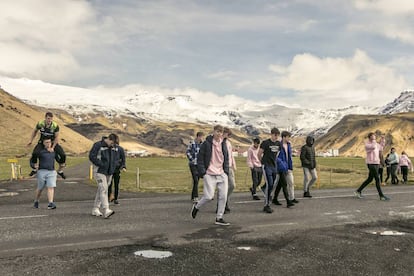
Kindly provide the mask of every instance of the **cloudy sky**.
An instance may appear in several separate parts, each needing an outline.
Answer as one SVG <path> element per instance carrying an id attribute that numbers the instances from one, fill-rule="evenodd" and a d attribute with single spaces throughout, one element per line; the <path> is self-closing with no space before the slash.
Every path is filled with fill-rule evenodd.
<path id="1" fill-rule="evenodd" d="M 313 107 L 343 107 L 356 104 L 380 106 L 394 99 L 403 91 L 414 87 L 414 54 L 414 1 L 410 0 L 232 0 L 193 0 L 119 0 L 115 1 L 95 0 L 86 1 L 42 0 L 0 1 L 0 76 L 15 78 L 28 78 L 53 83 L 87 88 L 102 87 L 116 91 L 132 85 L 158 87 L 164 91 L 188 91 L 211 92 L 219 96 L 232 95 L 245 99 L 296 106 Z"/>

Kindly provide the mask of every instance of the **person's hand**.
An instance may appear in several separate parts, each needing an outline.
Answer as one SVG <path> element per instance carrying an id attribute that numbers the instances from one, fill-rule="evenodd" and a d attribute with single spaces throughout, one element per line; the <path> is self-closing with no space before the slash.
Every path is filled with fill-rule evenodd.
<path id="1" fill-rule="evenodd" d="M 122 172 L 126 172 L 127 170 L 128 169 L 124 168 L 123 167 Z"/>

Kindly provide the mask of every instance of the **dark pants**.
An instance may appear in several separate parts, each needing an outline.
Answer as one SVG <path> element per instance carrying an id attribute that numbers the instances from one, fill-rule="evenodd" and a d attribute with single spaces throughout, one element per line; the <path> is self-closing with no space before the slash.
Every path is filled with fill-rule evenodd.
<path id="1" fill-rule="evenodd" d="M 251 169 L 252 185 L 252 194 L 255 195 L 256 193 L 257 188 L 260 184 L 262 180 L 263 172 L 261 167 L 255 167 Z"/>
<path id="2" fill-rule="evenodd" d="M 289 203 L 289 197 L 287 189 L 287 186 L 286 173 L 279 173 L 279 180 L 277 184 L 274 196 L 274 200 L 276 201 L 280 192 L 281 189 L 283 189 L 283 193 L 287 203 Z"/>
<path id="3" fill-rule="evenodd" d="M 384 196 L 381 189 L 378 171 L 379 167 L 379 165 L 377 164 L 368 164 L 367 166 L 369 171 L 369 175 L 368 177 L 357 190 L 358 192 L 362 192 L 363 189 L 375 179 L 375 182 L 378 193 L 380 197 Z"/>
<path id="4" fill-rule="evenodd" d="M 398 164 L 391 164 L 391 180 L 392 178 L 391 183 L 394 184 L 398 184 L 399 181 L 397 175 Z"/>
<path id="5" fill-rule="evenodd" d="M 272 166 L 264 165 L 264 170 L 266 183 L 265 192 L 265 205 L 266 205 L 270 206 L 271 200 L 271 193 L 273 189 L 274 183 L 275 179 L 276 181 L 277 172 L 277 168 Z"/>
<path id="6" fill-rule="evenodd" d="M 198 189 L 199 179 L 197 165 L 191 164 L 189 165 L 192 177 L 193 186 L 192 189 L 191 199 L 199 198 L 198 197 Z"/>
<path id="7" fill-rule="evenodd" d="M 112 191 L 112 186 L 114 186 L 114 200 L 116 200 L 118 199 L 119 191 L 120 175 L 120 171 L 117 171 L 113 174 L 111 183 L 108 187 L 108 198 L 111 195 Z"/>
<path id="8" fill-rule="evenodd" d="M 385 181 L 383 182 L 387 182 L 391 174 L 391 166 L 387 165 L 386 168 L 386 176 L 387 174 Z"/>
<path id="9" fill-rule="evenodd" d="M 379 167 L 378 171 L 379 175 L 380 183 L 383 183 L 383 167 Z"/>
<path id="10" fill-rule="evenodd" d="M 62 147 L 58 144 L 57 144 L 54 149 L 55 155 L 55 160 L 60 164 L 65 164 L 66 160 L 66 155 Z M 43 147 L 43 146 L 42 142 L 39 142 L 35 147 L 33 151 L 33 153 L 37 151 L 40 151 Z"/>
<path id="11" fill-rule="evenodd" d="M 402 177 L 404 182 L 407 184 L 408 178 L 408 166 L 402 166 L 400 167 L 401 169 Z"/>

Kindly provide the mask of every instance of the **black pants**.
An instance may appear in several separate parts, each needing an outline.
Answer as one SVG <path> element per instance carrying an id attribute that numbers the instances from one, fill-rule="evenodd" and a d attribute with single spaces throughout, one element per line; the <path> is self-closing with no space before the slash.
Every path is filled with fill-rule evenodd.
<path id="1" fill-rule="evenodd" d="M 198 189 L 199 179 L 197 165 L 191 164 L 189 166 L 192 177 L 192 183 L 193 183 L 191 199 L 199 198 L 198 197 Z"/>
<path id="2" fill-rule="evenodd" d="M 119 191 L 120 175 L 120 171 L 115 171 L 112 177 L 111 183 L 108 187 L 108 198 L 111 195 L 112 191 L 112 186 L 114 186 L 114 200 L 116 200 L 118 199 Z"/>
<path id="3" fill-rule="evenodd" d="M 404 182 L 407 184 L 408 178 L 408 166 L 402 166 L 400 167 L 401 169 L 402 177 Z"/>
<path id="4" fill-rule="evenodd" d="M 260 184 L 262 180 L 263 173 L 263 169 L 260 167 L 255 167 L 251 169 L 252 185 L 252 194 L 255 195 L 256 193 L 257 188 Z"/>
<path id="5" fill-rule="evenodd" d="M 383 183 L 383 167 L 379 167 L 378 171 L 379 175 L 380 183 Z"/>
<path id="6" fill-rule="evenodd" d="M 399 181 L 397 175 L 398 164 L 391 164 L 391 180 L 392 178 L 391 183 L 394 184 L 398 184 Z"/>
<path id="7" fill-rule="evenodd" d="M 286 173 L 279 173 L 279 180 L 277 184 L 274 196 L 274 200 L 277 200 L 279 194 L 281 189 L 283 189 L 283 193 L 287 203 L 289 203 L 289 197 L 287 189 L 287 186 Z"/>
<path id="8" fill-rule="evenodd" d="M 391 169 L 390 165 L 387 165 L 386 168 L 386 176 L 387 174 L 385 181 L 383 182 L 387 182 L 391 174 Z"/>
<path id="9" fill-rule="evenodd" d="M 378 171 L 379 167 L 379 165 L 377 164 L 369 164 L 367 165 L 369 172 L 369 173 L 368 177 L 357 190 L 358 192 L 362 192 L 363 189 L 375 179 L 375 182 L 378 193 L 380 197 L 384 196 L 381 189 Z"/>
<path id="10" fill-rule="evenodd" d="M 58 144 L 57 144 L 54 149 L 55 155 L 55 160 L 60 164 L 65 164 L 66 160 L 66 155 L 62 147 Z M 37 151 L 40 151 L 43 147 L 43 146 L 42 142 L 39 142 L 35 147 L 33 151 L 33 153 Z"/>

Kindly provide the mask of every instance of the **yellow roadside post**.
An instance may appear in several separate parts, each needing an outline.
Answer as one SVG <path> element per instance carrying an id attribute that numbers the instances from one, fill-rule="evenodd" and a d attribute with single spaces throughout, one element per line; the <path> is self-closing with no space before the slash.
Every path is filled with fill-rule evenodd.
<path id="1" fill-rule="evenodd" d="M 19 167 L 17 166 L 18 160 L 16 159 L 8 159 L 7 162 L 11 164 L 11 177 L 10 181 L 11 181 L 15 179 L 17 180 L 18 175 L 20 175 L 17 169 Z"/>

